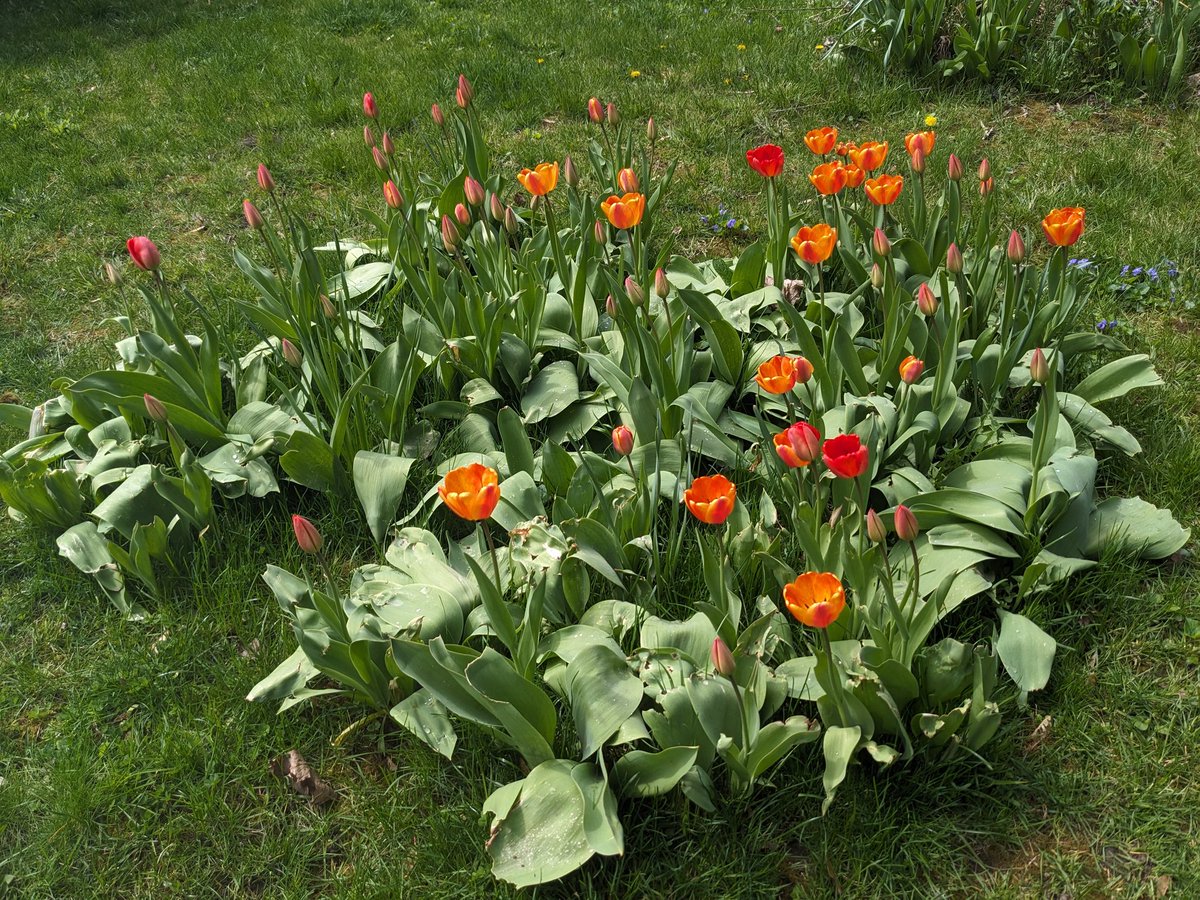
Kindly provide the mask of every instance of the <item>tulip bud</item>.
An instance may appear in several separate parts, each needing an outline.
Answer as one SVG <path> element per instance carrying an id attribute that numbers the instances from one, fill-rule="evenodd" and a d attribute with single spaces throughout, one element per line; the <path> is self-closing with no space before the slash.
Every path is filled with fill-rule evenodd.
<path id="1" fill-rule="evenodd" d="M 618 172 L 617 181 L 619 188 L 626 193 L 637 192 L 639 187 L 639 182 L 636 174 L 632 168 L 623 168 Z"/>
<path id="2" fill-rule="evenodd" d="M 939 304 L 939 300 L 929 286 L 927 282 L 923 282 L 919 287 L 917 293 L 917 305 L 920 312 L 927 317 L 931 317 L 936 314 Z"/>
<path id="3" fill-rule="evenodd" d="M 624 425 L 620 425 L 613 429 L 611 436 L 613 447 L 616 453 L 621 456 L 628 456 L 633 452 L 634 444 L 634 436 L 632 430 Z"/>
<path id="4" fill-rule="evenodd" d="M 445 119 L 444 114 L 438 103 L 434 102 L 430 108 L 431 117 L 435 123 L 439 128 L 443 128 L 445 125 Z"/>
<path id="5" fill-rule="evenodd" d="M 366 147 L 371 148 L 375 147 L 375 140 L 373 132 L 370 125 L 366 124 L 363 128 L 364 143 Z"/>
<path id="6" fill-rule="evenodd" d="M 543 196 L 532 196 L 530 203 L 530 210 L 533 212 L 537 212 L 543 204 Z"/>
<path id="7" fill-rule="evenodd" d="M 664 300 L 668 297 L 670 290 L 670 284 L 664 271 L 661 267 L 655 270 L 654 289 L 656 294 L 659 298 Z"/>
<path id="8" fill-rule="evenodd" d="M 956 243 L 952 242 L 947 249 L 946 264 L 946 270 L 953 274 L 959 274 L 963 271 L 964 265 L 963 256 Z"/>
<path id="9" fill-rule="evenodd" d="M 266 192 L 271 192 L 274 188 L 274 180 L 268 168 L 264 164 L 259 164 L 257 171 L 257 181 L 260 188 Z"/>
<path id="10" fill-rule="evenodd" d="M 948 179 L 957 183 L 964 175 L 964 169 L 961 160 L 955 154 L 951 153 L 948 160 Z"/>
<path id="11" fill-rule="evenodd" d="M 470 214 L 466 206 L 462 202 L 455 204 L 454 211 L 454 215 L 457 222 L 464 227 L 470 225 Z"/>
<path id="12" fill-rule="evenodd" d="M 465 75 L 460 73 L 456 89 L 456 101 L 459 107 L 465 109 L 469 106 L 473 98 L 474 94 L 473 88 Z"/>
<path id="13" fill-rule="evenodd" d="M 580 177 L 569 154 L 565 156 L 563 163 L 563 175 L 564 179 L 569 186 L 573 188 L 577 187 Z"/>
<path id="14" fill-rule="evenodd" d="M 607 233 L 604 224 L 601 220 L 596 220 L 594 227 L 594 238 L 597 244 L 603 245 L 607 243 Z"/>
<path id="15" fill-rule="evenodd" d="M 248 199 L 244 199 L 243 204 L 243 211 L 245 219 L 249 228 L 257 230 L 262 228 L 264 223 L 261 215 L 252 201 Z"/>
<path id="16" fill-rule="evenodd" d="M 894 515 L 894 528 L 898 538 L 906 542 L 914 542 L 920 533 L 919 524 L 915 515 L 908 507 L 901 504 L 896 507 Z"/>
<path id="17" fill-rule="evenodd" d="M 1050 374 L 1049 366 L 1046 356 L 1041 348 L 1036 348 L 1031 356 L 1030 367 L 1030 377 L 1035 383 L 1044 384 L 1049 380 Z"/>
<path id="18" fill-rule="evenodd" d="M 807 383 L 811 378 L 814 372 L 813 364 L 803 356 L 793 358 L 793 362 L 797 383 L 802 385 Z"/>
<path id="19" fill-rule="evenodd" d="M 840 520 L 843 510 L 843 506 L 838 506 L 831 513 L 829 521 L 829 525 L 830 529 L 834 529 Z"/>
<path id="20" fill-rule="evenodd" d="M 323 538 L 311 521 L 301 515 L 292 515 L 292 522 L 293 530 L 299 547 L 304 553 L 314 554 L 319 553 L 323 545 Z"/>
<path id="21" fill-rule="evenodd" d="M 127 250 L 132 260 L 137 267 L 145 271 L 155 271 L 161 266 L 161 255 L 155 244 L 147 236 L 136 236 L 127 239 Z"/>
<path id="22" fill-rule="evenodd" d="M 878 256 L 885 257 L 889 255 L 891 251 L 891 243 L 882 229 L 877 227 L 874 232 L 873 239 L 873 247 L 874 251 Z"/>
<path id="23" fill-rule="evenodd" d="M 378 116 L 378 110 L 374 99 L 372 93 L 367 92 L 363 94 L 362 105 L 364 113 L 369 119 L 376 119 Z"/>
<path id="24" fill-rule="evenodd" d="M 489 208 L 491 217 L 498 222 L 503 222 L 505 212 L 504 207 L 499 198 L 496 194 L 491 194 L 489 198 Z"/>
<path id="25" fill-rule="evenodd" d="M 483 202 L 485 198 L 485 192 L 483 187 L 480 182 L 468 175 L 464 181 L 464 195 L 467 202 L 472 206 L 480 206 Z"/>
<path id="26" fill-rule="evenodd" d="M 510 234 L 515 234 L 518 230 L 519 226 L 519 222 L 515 213 L 512 207 L 507 207 L 504 214 L 504 229 Z"/>
<path id="27" fill-rule="evenodd" d="M 618 311 L 615 299 L 610 293 L 606 298 L 605 307 L 606 311 L 610 318 L 615 319 Z"/>
<path id="28" fill-rule="evenodd" d="M 324 316 L 329 319 L 337 318 L 338 311 L 328 296 L 324 294 L 319 294 L 319 300 Z"/>
<path id="29" fill-rule="evenodd" d="M 910 165 L 913 172 L 919 175 L 924 173 L 926 154 L 922 144 L 916 144 L 910 158 Z"/>
<path id="30" fill-rule="evenodd" d="M 143 398 L 147 414 L 150 419 L 160 424 L 166 424 L 168 421 L 168 413 L 164 404 L 158 399 L 149 393 L 145 393 Z"/>
<path id="31" fill-rule="evenodd" d="M 385 131 L 381 142 L 383 151 L 389 158 L 393 156 L 395 152 L 395 147 L 389 133 Z"/>
<path id="32" fill-rule="evenodd" d="M 282 355 L 287 363 L 294 368 L 300 368 L 302 361 L 302 352 L 289 339 L 284 338 L 281 342 Z"/>
<path id="33" fill-rule="evenodd" d="M 609 125 L 614 127 L 618 125 L 620 120 L 620 117 L 614 102 L 609 102 L 606 107 L 606 118 Z"/>
<path id="34" fill-rule="evenodd" d="M 980 181 L 985 181 L 991 178 L 991 174 L 990 163 L 986 157 L 981 160 L 981 161 L 978 171 L 978 177 Z"/>
<path id="35" fill-rule="evenodd" d="M 454 252 L 458 237 L 457 229 L 454 222 L 448 214 L 443 214 L 441 222 L 441 234 L 445 248 L 449 252 Z"/>
<path id="36" fill-rule="evenodd" d="M 876 543 L 882 544 L 886 542 L 887 534 L 887 529 L 885 524 L 875 511 L 872 509 L 867 511 L 866 520 L 866 528 L 867 534 L 870 540 Z"/>
<path id="37" fill-rule="evenodd" d="M 1019 232 L 1014 229 L 1010 234 L 1007 246 L 1007 256 L 1011 264 L 1017 265 L 1024 261 L 1025 255 L 1025 244 Z"/>
<path id="38" fill-rule="evenodd" d="M 735 672 L 736 666 L 734 658 L 730 649 L 720 637 L 716 637 L 713 642 L 710 655 L 713 667 L 722 677 L 732 678 Z"/>
<path id="39" fill-rule="evenodd" d="M 643 289 L 631 276 L 627 276 L 624 283 L 624 287 L 627 295 L 634 306 L 639 306 L 644 302 L 645 296 Z"/>
<path id="40" fill-rule="evenodd" d="M 884 272 L 878 263 L 873 263 L 870 275 L 870 280 L 873 287 L 880 289 L 884 286 L 885 280 Z"/>
<path id="41" fill-rule="evenodd" d="M 600 125 L 604 115 L 603 108 L 598 98 L 592 96 L 587 103 L 587 114 L 590 121 Z"/>
<path id="42" fill-rule="evenodd" d="M 647 126 L 647 140 L 652 145 L 657 142 L 658 132 L 657 126 L 653 117 L 648 119 Z"/>
<path id="43" fill-rule="evenodd" d="M 899 368 L 901 379 L 905 384 L 911 385 L 918 381 L 923 373 L 925 366 L 924 361 L 912 356 L 908 356 L 901 364 Z"/>
<path id="44" fill-rule="evenodd" d="M 107 281 L 114 286 L 118 286 L 122 283 L 122 279 L 116 267 L 110 262 L 104 262 L 104 274 Z"/>
<path id="45" fill-rule="evenodd" d="M 398 210 L 403 206 L 403 198 L 393 180 L 387 180 L 384 185 L 383 190 L 385 201 L 390 208 Z"/>
<path id="46" fill-rule="evenodd" d="M 979 183 L 979 190 L 980 196 L 984 198 L 988 197 L 992 192 L 994 188 L 994 181 L 991 177 Z"/>
<path id="47" fill-rule="evenodd" d="M 374 163 L 380 171 L 386 171 L 388 167 L 387 159 L 378 147 L 372 147 L 372 155 Z"/>

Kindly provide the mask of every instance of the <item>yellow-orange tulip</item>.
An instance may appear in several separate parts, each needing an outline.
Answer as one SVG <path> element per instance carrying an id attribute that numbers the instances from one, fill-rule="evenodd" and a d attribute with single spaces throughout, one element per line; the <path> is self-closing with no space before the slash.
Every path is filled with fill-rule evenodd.
<path id="1" fill-rule="evenodd" d="M 849 155 L 853 163 L 866 172 L 871 172 L 880 167 L 886 159 L 889 147 L 888 142 L 868 142 L 849 150 Z"/>
<path id="2" fill-rule="evenodd" d="M 921 146 L 925 154 L 928 155 L 932 152 L 935 142 L 936 134 L 933 130 L 921 132 L 913 133 L 908 134 L 904 139 L 905 147 L 910 156 L 914 155 L 917 145 Z"/>
<path id="3" fill-rule="evenodd" d="M 438 492 L 444 504 L 459 517 L 471 521 L 481 521 L 491 516 L 500 499 L 497 471 L 477 462 L 449 471 L 442 485 L 438 486 Z"/>
<path id="4" fill-rule="evenodd" d="M 797 384 L 799 376 L 797 371 L 796 362 L 793 358 L 783 355 L 778 355 L 759 365 L 755 379 L 759 386 L 768 393 L 778 395 L 790 392 Z"/>
<path id="5" fill-rule="evenodd" d="M 732 512 L 736 499 L 736 486 L 726 477 L 720 474 L 712 476 L 703 476 L 695 479 L 690 487 L 684 491 L 684 502 L 695 517 L 706 524 L 715 525 L 723 524 Z"/>
<path id="6" fill-rule="evenodd" d="M 602 211 L 612 225 L 618 229 L 630 229 L 638 225 L 642 219 L 645 205 L 645 196 L 639 193 L 627 193 L 620 197 L 614 195 L 610 196 L 600 204 Z"/>
<path id="7" fill-rule="evenodd" d="M 835 621 L 844 609 L 846 602 L 845 591 L 839 579 L 834 574 L 826 572 L 806 572 L 784 587 L 783 595 L 785 604 L 790 613 L 800 622 L 811 627 L 822 629 L 826 628 Z"/>
<path id="8" fill-rule="evenodd" d="M 804 139 L 806 144 L 813 153 L 819 155 L 825 155 L 831 152 L 834 148 L 837 140 L 838 132 L 837 128 L 827 126 L 808 131 Z"/>
<path id="9" fill-rule="evenodd" d="M 845 167 L 846 177 L 846 186 L 853 189 L 861 186 L 866 176 L 865 171 L 855 165 L 852 164 Z"/>
<path id="10" fill-rule="evenodd" d="M 1042 224 L 1043 230 L 1048 240 L 1056 246 L 1061 247 L 1070 246 L 1077 242 L 1084 231 L 1085 209 L 1077 207 L 1067 207 L 1051 211 L 1043 220 Z"/>
<path id="11" fill-rule="evenodd" d="M 871 202 L 879 206 L 886 206 L 894 203 L 899 196 L 903 187 L 904 180 L 902 176 L 885 174 L 871 179 L 867 179 L 864 183 L 864 190 Z"/>
<path id="12" fill-rule="evenodd" d="M 559 167 L 557 162 L 539 164 L 532 170 L 527 168 L 522 170 L 517 177 L 522 186 L 533 196 L 543 196 L 554 190 L 557 184 L 559 172 Z"/>
<path id="13" fill-rule="evenodd" d="M 837 233 L 832 227 L 825 223 L 819 223 L 812 226 L 805 226 L 800 228 L 791 240 L 791 245 L 795 252 L 804 262 L 814 265 L 822 263 L 829 258 L 833 251 L 837 241 Z"/>
<path id="14" fill-rule="evenodd" d="M 820 194 L 827 196 L 837 194 L 847 185 L 847 176 L 846 167 L 839 161 L 833 161 L 816 166 L 809 176 L 810 181 Z"/>
<path id="15" fill-rule="evenodd" d="M 910 385 L 914 383 L 919 379 L 923 372 L 925 367 L 924 362 L 918 358 L 910 355 L 903 360 L 899 367 L 899 373 L 903 382 Z"/>

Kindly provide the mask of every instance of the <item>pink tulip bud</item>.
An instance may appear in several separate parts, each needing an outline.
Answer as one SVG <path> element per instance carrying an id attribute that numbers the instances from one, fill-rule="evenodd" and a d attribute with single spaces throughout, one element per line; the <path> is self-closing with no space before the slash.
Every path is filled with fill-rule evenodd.
<path id="1" fill-rule="evenodd" d="M 375 139 L 370 124 L 364 124 L 363 131 L 364 143 L 366 147 L 371 148 L 375 147 Z"/>
<path id="2" fill-rule="evenodd" d="M 887 529 L 885 524 L 879 515 L 872 509 L 867 511 L 866 520 L 866 529 L 869 539 L 873 542 L 881 544 L 885 543 L 887 538 Z"/>
<path id="3" fill-rule="evenodd" d="M 880 289 L 885 285 L 885 275 L 878 263 L 873 263 L 870 275 L 870 280 L 873 287 Z"/>
<path id="4" fill-rule="evenodd" d="M 959 274 L 963 271 L 964 265 L 963 256 L 956 243 L 951 243 L 947 249 L 946 264 L 946 270 L 953 274 Z"/>
<path id="5" fill-rule="evenodd" d="M 454 210 L 454 215 L 457 222 L 462 226 L 468 226 L 471 220 L 469 211 L 465 205 L 460 202 L 455 205 Z"/>
<path id="6" fill-rule="evenodd" d="M 145 393 L 143 398 L 147 414 L 150 419 L 160 424 L 166 424 L 168 421 L 168 412 L 164 404 L 158 399 L 149 393 Z"/>
<path id="7" fill-rule="evenodd" d="M 300 368 L 302 363 L 302 352 L 288 338 L 282 338 L 281 345 L 282 354 L 287 364 L 295 368 Z"/>
<path id="8" fill-rule="evenodd" d="M 919 524 L 915 515 L 908 507 L 901 504 L 896 507 L 894 515 L 894 528 L 898 538 L 903 541 L 911 543 L 916 540 L 920 531 Z"/>
<path id="9" fill-rule="evenodd" d="M 594 238 L 596 243 L 602 245 L 607 244 L 607 233 L 604 224 L 601 220 L 596 220 L 594 227 Z"/>
<path id="10" fill-rule="evenodd" d="M 994 189 L 994 179 L 989 177 L 988 179 L 980 182 L 979 187 L 980 196 L 984 198 L 988 197 Z"/>
<path id="11" fill-rule="evenodd" d="M 652 117 L 648 119 L 647 126 L 647 139 L 650 144 L 656 143 L 658 135 L 658 130 L 654 118 Z"/>
<path id="12" fill-rule="evenodd" d="M 311 521 L 301 515 L 292 515 L 292 525 L 298 546 L 304 553 L 315 554 L 319 553 L 323 545 L 323 538 Z"/>
<path id="13" fill-rule="evenodd" d="M 613 447 L 616 453 L 621 456 L 628 456 L 633 452 L 634 444 L 634 436 L 632 430 L 624 425 L 620 425 L 613 429 L 611 436 Z"/>
<path id="14" fill-rule="evenodd" d="M 922 282 L 917 291 L 917 305 L 920 312 L 927 317 L 931 317 L 936 314 L 939 304 L 939 300 L 929 286 L 927 282 Z"/>
<path id="15" fill-rule="evenodd" d="M 809 464 L 821 458 L 822 446 L 821 434 L 813 426 L 806 422 L 798 422 L 791 425 L 785 432 L 788 443 L 800 464 Z"/>
<path id="16" fill-rule="evenodd" d="M 720 637 L 716 637 L 713 642 L 710 655 L 713 667 L 722 677 L 732 678 L 735 673 L 736 665 L 733 655 L 729 648 Z"/>
<path id="17" fill-rule="evenodd" d="M 378 110 L 372 93 L 368 92 L 363 94 L 362 103 L 363 113 L 369 118 L 375 120 L 378 116 Z"/>
<path id="18" fill-rule="evenodd" d="M 385 131 L 381 143 L 384 154 L 390 158 L 395 154 L 395 147 L 392 139 L 389 133 Z"/>
<path id="19" fill-rule="evenodd" d="M 465 109 L 469 107 L 474 95 L 473 87 L 464 74 L 459 74 L 456 90 L 456 102 L 459 107 Z"/>
<path id="20" fill-rule="evenodd" d="M 483 187 L 479 181 L 468 175 L 464 181 L 464 195 L 467 202 L 472 206 L 479 206 L 483 203 L 485 196 L 485 192 Z"/>
<path id="21" fill-rule="evenodd" d="M 873 248 L 876 255 L 883 257 L 889 256 L 891 249 L 891 244 L 885 233 L 882 229 L 877 227 L 874 232 L 873 239 Z"/>
<path id="22" fill-rule="evenodd" d="M 948 179 L 955 182 L 960 181 L 964 174 L 964 169 L 961 160 L 955 154 L 951 153 L 948 159 Z"/>
<path id="23" fill-rule="evenodd" d="M 618 172 L 617 181 L 619 188 L 626 193 L 637 192 L 639 188 L 639 182 L 636 174 L 632 168 L 623 168 Z"/>
<path id="24" fill-rule="evenodd" d="M 504 229 L 510 234 L 516 234 L 519 227 L 519 222 L 515 213 L 511 206 L 506 208 L 504 216 Z"/>
<path id="25" fill-rule="evenodd" d="M 614 127 L 619 124 L 620 118 L 618 111 L 614 103 L 609 102 L 606 107 L 606 118 L 609 125 Z"/>
<path id="26" fill-rule="evenodd" d="M 244 199 L 243 204 L 243 211 L 245 219 L 249 228 L 257 230 L 262 228 L 264 223 L 261 215 L 253 202 L 248 199 Z"/>
<path id="27" fill-rule="evenodd" d="M 665 274 L 664 270 L 660 267 L 655 271 L 654 289 L 657 296 L 661 299 L 666 299 L 670 292 L 670 284 Z"/>
<path id="28" fill-rule="evenodd" d="M 123 282 L 120 274 L 116 267 L 110 262 L 105 262 L 103 267 L 105 279 L 113 286 L 118 286 Z"/>
<path id="29" fill-rule="evenodd" d="M 380 171 L 386 171 L 388 168 L 388 163 L 386 157 L 378 147 L 372 147 L 372 155 L 374 163 Z"/>
<path id="30" fill-rule="evenodd" d="M 991 178 L 991 174 L 990 163 L 986 157 L 981 160 L 981 161 L 978 171 L 978 177 L 980 181 L 985 181 Z"/>
<path id="31" fill-rule="evenodd" d="M 441 222 L 441 234 L 445 248 L 449 252 L 453 253 L 458 239 L 457 229 L 453 219 L 447 214 L 443 214 Z"/>
<path id="32" fill-rule="evenodd" d="M 257 168 L 257 181 L 260 188 L 266 192 L 271 192 L 274 188 L 275 183 L 269 169 L 263 164 L 259 164 Z"/>
<path id="33" fill-rule="evenodd" d="M 924 173 L 926 166 L 926 155 L 923 144 L 918 143 L 914 147 L 910 159 L 910 165 L 913 172 L 919 175 Z"/>
<path id="34" fill-rule="evenodd" d="M 327 319 L 331 319 L 336 318 L 339 313 L 328 296 L 324 294 L 319 294 L 319 300 L 323 313 Z"/>
<path id="35" fill-rule="evenodd" d="M 797 384 L 804 385 L 811 379 L 814 372 L 814 368 L 810 361 L 804 356 L 794 357 L 793 362 Z"/>
<path id="36" fill-rule="evenodd" d="M 601 103 L 597 97 L 591 97 L 587 104 L 587 114 L 590 121 L 596 124 L 600 124 L 604 116 L 603 108 Z"/>
<path id="37" fill-rule="evenodd" d="M 504 218 L 505 212 L 504 207 L 499 198 L 496 194 L 491 194 L 489 200 L 489 206 L 491 217 L 498 222 L 502 222 Z"/>
<path id="38" fill-rule="evenodd" d="M 439 105 L 435 101 L 431 106 L 431 117 L 437 126 L 441 128 L 445 126 L 445 119 L 444 114 Z"/>
<path id="39" fill-rule="evenodd" d="M 627 276 L 624 283 L 625 292 L 634 306 L 640 306 L 644 301 L 645 297 L 643 289 L 631 276 Z"/>
<path id="40" fill-rule="evenodd" d="M 1015 265 L 1020 264 L 1024 260 L 1026 251 L 1025 244 L 1019 232 L 1014 229 L 1010 234 L 1007 246 L 1007 256 L 1010 262 Z"/>
<path id="41" fill-rule="evenodd" d="M 580 180 L 580 177 L 570 155 L 566 155 L 563 162 L 563 177 L 567 184 L 573 188 L 577 187 Z"/>
<path id="42" fill-rule="evenodd" d="M 156 245 L 146 236 L 136 236 L 127 239 L 127 250 L 132 260 L 137 267 L 146 271 L 156 271 L 161 265 L 161 256 Z"/>
<path id="43" fill-rule="evenodd" d="M 403 205 L 403 198 L 397 186 L 391 179 L 384 183 L 383 190 L 385 201 L 390 208 L 397 210 L 401 209 Z"/>
<path id="44" fill-rule="evenodd" d="M 899 368 L 899 373 L 902 381 L 906 384 L 911 385 L 918 381 L 923 373 L 925 366 L 923 361 L 913 356 L 908 356 L 901 364 Z"/>
<path id="45" fill-rule="evenodd" d="M 610 318 L 615 319 L 618 311 L 615 299 L 610 293 L 606 298 L 605 307 L 606 311 Z"/>
<path id="46" fill-rule="evenodd" d="M 1050 377 L 1050 372 L 1048 362 L 1046 356 L 1041 348 L 1036 348 L 1031 356 L 1030 367 L 1030 377 L 1035 383 L 1042 384 L 1046 384 Z"/>

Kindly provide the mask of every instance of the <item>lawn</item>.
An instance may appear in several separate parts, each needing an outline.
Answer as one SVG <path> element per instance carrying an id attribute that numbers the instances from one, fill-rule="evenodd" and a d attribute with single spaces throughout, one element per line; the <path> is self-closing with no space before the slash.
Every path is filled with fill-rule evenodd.
<path id="1" fill-rule="evenodd" d="M 1077 251 L 1115 270 L 1173 260 L 1180 270 L 1177 303 L 1134 306 L 1101 289 L 1095 318 L 1118 319 L 1121 339 L 1152 357 L 1167 386 L 1133 394 L 1112 416 L 1142 440 L 1142 456 L 1102 463 L 1104 489 L 1170 508 L 1185 527 L 1200 526 L 1200 320 L 1183 302 L 1197 295 L 1200 120 L 1193 114 L 1146 103 L 1026 96 L 1005 88 L 936 90 L 854 64 L 826 64 L 812 49 L 830 30 L 805 9 L 637 0 L 565 9 L 560 3 L 192 0 L 168 4 L 35 0 L 0 12 L 0 392 L 30 406 L 50 396 L 56 377 L 78 377 L 111 358 L 119 300 L 102 279 L 102 262 L 122 258 L 126 236 L 151 234 L 172 268 L 217 317 L 235 321 L 226 301 L 253 294 L 231 255 L 255 243 L 240 214 L 258 163 L 267 162 L 290 203 L 318 232 L 351 236 L 366 230 L 364 210 L 382 207 L 361 139 L 361 92 L 373 90 L 402 150 L 420 150 L 431 100 L 446 103 L 459 70 L 471 76 L 502 166 L 515 170 L 583 146 L 586 98 L 613 99 L 627 118 L 654 116 L 663 135 L 662 153 L 680 164 L 666 213 L 679 253 L 734 256 L 749 237 L 733 229 L 714 234 L 700 217 L 745 220 L 756 229 L 762 190 L 743 160 L 746 148 L 770 139 L 800 153 L 804 131 L 829 122 L 856 136 L 910 131 L 935 114 L 939 141 L 969 162 L 992 158 L 1003 219 L 1029 224 L 1053 206 L 1086 205 L 1089 231 Z M 354 507 L 332 508 L 311 493 L 290 492 L 231 508 L 195 555 L 192 572 L 142 623 L 125 622 L 54 550 L 52 537 L 3 522 L 0 540 L 0 897 L 155 896 L 507 896 L 490 875 L 479 808 L 495 787 L 518 776 L 516 760 L 481 733 L 467 732 L 453 764 L 402 732 L 365 728 L 333 741 L 364 712 L 351 702 L 322 703 L 281 713 L 242 698 L 295 644 L 260 575 L 268 562 L 300 570 L 287 514 L 304 511 L 322 527 L 345 566 L 370 561 L 375 551 Z M 1041 598 L 1031 613 L 1061 644 L 1050 684 L 1023 709 L 1009 702 L 1001 731 L 978 760 L 851 775 L 826 818 L 820 818 L 821 769 L 804 749 L 771 774 L 773 785 L 708 817 L 672 800 L 629 803 L 625 857 L 595 861 L 542 896 L 715 897 L 1199 896 L 1200 575 L 1188 553 L 1159 567 L 1115 559 Z M 317 809 L 271 773 L 271 760 L 296 748 L 338 792 L 336 803 Z"/>

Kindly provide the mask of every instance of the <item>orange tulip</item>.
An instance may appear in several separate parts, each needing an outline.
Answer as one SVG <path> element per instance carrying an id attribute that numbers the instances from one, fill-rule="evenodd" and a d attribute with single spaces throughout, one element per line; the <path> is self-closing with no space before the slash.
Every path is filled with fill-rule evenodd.
<path id="1" fill-rule="evenodd" d="M 822 263 L 830 257 L 837 241 L 837 233 L 832 227 L 824 223 L 819 223 L 812 226 L 805 226 L 800 228 L 791 240 L 791 245 L 795 252 L 804 262 L 814 265 Z"/>
<path id="2" fill-rule="evenodd" d="M 471 521 L 481 521 L 491 516 L 500 499 L 500 491 L 497 471 L 480 463 L 473 463 L 448 472 L 442 485 L 438 486 L 438 492 L 444 504 L 459 517 Z"/>
<path id="3" fill-rule="evenodd" d="M 910 355 L 903 360 L 899 367 L 899 373 L 903 382 L 910 385 L 914 383 L 919 379 L 925 368 L 924 362 L 918 358 Z"/>
<path id="4" fill-rule="evenodd" d="M 836 620 L 845 607 L 846 601 L 844 588 L 836 575 L 826 572 L 806 572 L 784 587 L 783 594 L 785 604 L 790 613 L 800 622 L 811 627 L 825 629 Z"/>
<path id="5" fill-rule="evenodd" d="M 778 395 L 790 392 L 797 385 L 798 377 L 795 359 L 782 355 L 778 355 L 759 365 L 755 379 L 761 388 L 768 393 Z"/>
<path id="6" fill-rule="evenodd" d="M 847 185 L 847 176 L 846 167 L 839 161 L 833 161 L 816 166 L 809 176 L 810 181 L 820 194 L 827 196 L 837 194 Z"/>
<path id="7" fill-rule="evenodd" d="M 885 142 L 868 142 L 849 150 L 849 155 L 853 163 L 866 172 L 871 172 L 880 167 L 887 157 L 889 145 Z"/>
<path id="8" fill-rule="evenodd" d="M 846 185 L 851 188 L 858 188 L 863 182 L 866 175 L 865 171 L 855 165 L 852 164 L 845 167 L 846 177 Z"/>
<path id="9" fill-rule="evenodd" d="M 688 489 L 684 491 L 684 502 L 695 517 L 706 524 L 715 525 L 723 524 L 732 512 L 736 499 L 736 486 L 723 475 L 697 477 Z"/>
<path id="10" fill-rule="evenodd" d="M 845 157 L 853 150 L 857 148 L 856 143 L 843 141 L 844 142 L 837 142 L 833 151 L 839 156 Z"/>
<path id="11" fill-rule="evenodd" d="M 838 132 L 836 128 L 827 126 L 808 131 L 804 139 L 807 146 L 814 154 L 825 155 L 831 152 L 834 148 L 837 140 Z"/>
<path id="12" fill-rule="evenodd" d="M 535 196 L 543 196 L 554 190 L 557 184 L 559 172 L 559 167 L 557 162 L 538 164 L 535 169 L 531 170 L 527 168 L 522 170 L 517 177 L 522 186 L 531 194 Z"/>
<path id="13" fill-rule="evenodd" d="M 1043 230 L 1048 240 L 1056 246 L 1061 247 L 1070 246 L 1077 242 L 1084 231 L 1085 209 L 1077 207 L 1067 207 L 1051 211 L 1042 221 Z"/>
<path id="14" fill-rule="evenodd" d="M 630 229 L 638 225 L 642 219 L 645 205 L 645 196 L 639 193 L 627 193 L 621 197 L 613 195 L 602 201 L 601 206 L 602 211 L 612 225 L 618 229 Z"/>
<path id="15" fill-rule="evenodd" d="M 871 202 L 878 206 L 886 206 L 894 203 L 899 196 L 903 187 L 904 180 L 902 176 L 885 174 L 865 181 L 864 190 Z"/>
<path id="16" fill-rule="evenodd" d="M 926 131 L 924 132 L 910 133 L 904 138 L 905 147 L 910 156 L 914 154 L 917 146 L 921 146 L 926 155 L 932 153 L 936 137 L 935 131 Z"/>

